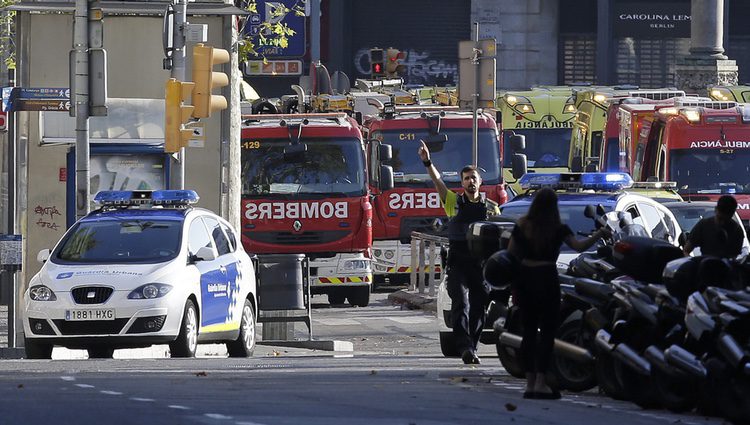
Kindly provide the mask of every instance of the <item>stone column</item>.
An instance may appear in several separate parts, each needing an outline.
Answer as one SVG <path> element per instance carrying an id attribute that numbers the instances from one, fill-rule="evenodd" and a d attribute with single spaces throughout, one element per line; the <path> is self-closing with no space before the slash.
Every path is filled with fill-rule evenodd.
<path id="1" fill-rule="evenodd" d="M 724 55 L 723 42 L 723 32 L 724 0 L 691 0 L 691 40 L 690 55 L 675 65 L 675 83 L 676 87 L 690 93 L 706 95 L 708 85 L 736 85 L 738 78 L 738 69 L 735 60 L 730 60 Z"/>

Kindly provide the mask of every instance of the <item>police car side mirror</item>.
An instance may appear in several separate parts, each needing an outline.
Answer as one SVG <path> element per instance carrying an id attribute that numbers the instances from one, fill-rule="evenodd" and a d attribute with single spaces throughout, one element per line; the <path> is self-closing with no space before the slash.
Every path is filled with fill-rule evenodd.
<path id="1" fill-rule="evenodd" d="M 680 247 L 684 247 L 687 241 L 689 236 L 689 232 L 682 232 L 678 238 L 678 243 Z"/>
<path id="2" fill-rule="evenodd" d="M 194 261 L 212 261 L 216 259 L 215 253 L 213 249 L 209 247 L 201 247 L 198 251 L 194 256 Z"/>
<path id="3" fill-rule="evenodd" d="M 42 264 L 47 261 L 50 256 L 51 251 L 49 250 L 51 249 L 43 249 L 38 252 L 37 257 L 37 261 Z"/>

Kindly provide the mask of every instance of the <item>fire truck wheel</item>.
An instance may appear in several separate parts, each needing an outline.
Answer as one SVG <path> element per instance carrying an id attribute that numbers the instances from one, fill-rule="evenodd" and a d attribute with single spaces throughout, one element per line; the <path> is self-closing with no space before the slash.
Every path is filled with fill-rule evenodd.
<path id="1" fill-rule="evenodd" d="M 329 293 L 328 296 L 329 304 L 333 305 L 337 305 L 344 304 L 346 298 L 345 294 L 339 293 Z"/>
<path id="2" fill-rule="evenodd" d="M 370 286 L 353 287 L 350 293 L 349 292 L 348 299 L 349 303 L 353 306 L 365 307 L 369 304 L 370 296 Z"/>

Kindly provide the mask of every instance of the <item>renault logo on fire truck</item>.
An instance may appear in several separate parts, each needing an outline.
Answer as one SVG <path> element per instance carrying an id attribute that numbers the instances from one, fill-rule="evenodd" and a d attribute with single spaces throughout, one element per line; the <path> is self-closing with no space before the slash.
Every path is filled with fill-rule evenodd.
<path id="1" fill-rule="evenodd" d="M 295 220 L 293 224 L 293 229 L 297 232 L 299 232 L 302 227 L 302 223 L 298 220 Z"/>
<path id="2" fill-rule="evenodd" d="M 321 218 L 326 219 L 334 218 L 343 219 L 348 218 L 348 202 L 334 202 L 326 201 L 324 202 L 266 202 L 256 203 L 248 202 L 245 206 L 245 218 L 249 220 L 264 219 L 273 219 L 277 220 L 286 219 L 317 219 Z"/>

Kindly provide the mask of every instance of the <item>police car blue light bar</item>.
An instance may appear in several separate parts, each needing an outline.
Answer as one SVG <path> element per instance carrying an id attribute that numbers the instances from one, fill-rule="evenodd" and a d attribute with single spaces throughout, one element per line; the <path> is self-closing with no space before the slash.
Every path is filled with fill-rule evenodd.
<path id="1" fill-rule="evenodd" d="M 125 206 L 151 204 L 152 205 L 190 205 L 198 202 L 199 198 L 198 194 L 192 190 L 158 190 L 156 191 L 100 191 L 95 195 L 94 202 L 103 206 Z"/>
<path id="2" fill-rule="evenodd" d="M 523 190 L 538 189 L 546 187 L 556 190 L 590 190 L 615 191 L 630 187 L 634 184 L 631 178 L 627 173 L 527 173 L 518 180 Z"/>

